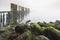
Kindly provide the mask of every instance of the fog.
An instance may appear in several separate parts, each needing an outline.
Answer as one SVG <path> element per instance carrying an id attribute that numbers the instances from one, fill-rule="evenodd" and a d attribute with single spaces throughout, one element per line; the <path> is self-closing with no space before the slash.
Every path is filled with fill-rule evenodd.
<path id="1" fill-rule="evenodd" d="M 3 4 L 7 4 L 12 2 L 13 3 L 20 5 L 24 5 L 22 6 L 30 8 L 30 12 L 29 15 L 26 16 L 23 21 L 24 22 L 28 20 L 32 20 L 33 22 L 42 21 L 40 22 L 47 21 L 45 22 L 53 21 L 54 22 L 56 20 L 60 20 L 60 0 L 0 0 L 0 9 L 4 9 L 2 8 L 6 9 L 5 8 L 9 9 L 7 7 L 10 5 L 4 5 L 3 7 Z M 6 2 L 5 3 L 5 1 L 6 1 Z M 4 8 L 4 6 L 5 6 L 5 7 Z"/>
<path id="2" fill-rule="evenodd" d="M 45 21 L 46 22 L 53 21 L 53 22 L 57 20 L 60 20 L 60 0 L 28 0 L 27 2 L 29 5 L 31 12 L 30 10 L 30 14 L 23 20 L 25 21 L 29 20 L 29 19 L 33 21 L 34 22 L 41 21 L 41 22 Z"/>

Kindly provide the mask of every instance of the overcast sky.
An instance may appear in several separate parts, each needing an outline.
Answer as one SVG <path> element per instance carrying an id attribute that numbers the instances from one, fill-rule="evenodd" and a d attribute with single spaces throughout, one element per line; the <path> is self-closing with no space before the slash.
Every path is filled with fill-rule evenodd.
<path id="1" fill-rule="evenodd" d="M 48 22 L 51 21 L 60 20 L 60 0 L 0 0 L 0 8 L 1 10 L 1 7 L 5 9 L 6 8 L 10 5 L 8 5 L 8 6 L 4 4 L 12 3 L 10 2 L 15 3 L 19 5 L 22 5 L 26 7 L 29 7 L 31 11 L 30 10 L 30 14 L 22 21 L 30 20 L 29 19 L 35 22 L 38 21 L 44 21 Z M 3 4 L 7 7 L 1 6 Z"/>
<path id="2" fill-rule="evenodd" d="M 47 21 L 45 22 L 53 21 L 54 22 L 56 20 L 60 20 L 60 0 L 28 0 L 29 7 L 31 8 L 31 12 L 30 13 L 25 19 L 25 20 L 29 20 L 30 18 L 33 22 L 42 21 Z"/>

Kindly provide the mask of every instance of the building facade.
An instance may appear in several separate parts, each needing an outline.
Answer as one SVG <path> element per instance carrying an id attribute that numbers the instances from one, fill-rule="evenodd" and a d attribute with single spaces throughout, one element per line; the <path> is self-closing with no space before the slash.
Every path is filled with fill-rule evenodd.
<path id="1" fill-rule="evenodd" d="M 15 25 L 20 23 L 24 18 L 27 14 L 29 14 L 30 9 L 16 4 L 11 3 L 10 6 L 11 4 L 10 8 L 11 6 L 11 11 L 0 11 L 0 26 L 11 25 Z"/>
<path id="2" fill-rule="evenodd" d="M 9 13 L 5 12 L 0 12 L 0 26 L 5 26 L 6 24 L 7 18 L 7 14 Z"/>

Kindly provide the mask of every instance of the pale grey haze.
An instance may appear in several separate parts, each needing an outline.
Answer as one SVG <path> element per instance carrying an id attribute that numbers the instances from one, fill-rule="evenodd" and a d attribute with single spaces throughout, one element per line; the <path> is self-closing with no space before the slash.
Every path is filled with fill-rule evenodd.
<path id="1" fill-rule="evenodd" d="M 60 0 L 0 0 L 0 10 L 4 10 L 2 9 L 6 10 L 10 10 L 8 6 L 10 5 L 7 3 L 16 3 L 16 4 L 24 6 L 30 8 L 30 14 L 25 17 L 23 21 L 24 22 L 30 19 L 31 20 L 34 22 L 41 21 L 42 22 L 43 21 L 50 22 L 48 21 L 53 21 L 54 22 L 56 20 L 60 20 Z"/>

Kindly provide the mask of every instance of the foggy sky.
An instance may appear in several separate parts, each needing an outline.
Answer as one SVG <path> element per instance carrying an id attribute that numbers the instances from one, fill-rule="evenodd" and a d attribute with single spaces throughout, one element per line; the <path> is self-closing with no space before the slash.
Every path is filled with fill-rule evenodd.
<path id="1" fill-rule="evenodd" d="M 12 3 L 15 3 L 19 5 L 23 5 L 23 6 L 30 8 L 30 14 L 23 20 L 23 22 L 29 20 L 29 19 L 32 20 L 33 22 L 36 22 L 36 21 L 46 21 L 46 22 L 49 22 L 50 21 L 60 20 L 60 0 L 0 0 L 0 9 L 1 9 L 1 7 L 5 9 L 6 8 L 10 5 L 7 6 L 7 5 L 5 5 L 5 4 L 13 2 Z M 3 4 L 3 6 L 1 6 L 1 4 Z M 4 5 L 6 6 L 4 7 Z M 3 1 L 1 2 L 1 1 Z M 4 4 L 4 3 L 6 3 Z"/>
<path id="2" fill-rule="evenodd" d="M 33 22 L 42 21 L 40 22 L 44 21 L 49 22 L 49 21 L 53 21 L 53 22 L 57 20 L 60 20 L 60 0 L 30 0 L 28 1 L 29 3 L 28 4 L 30 5 L 31 11 L 29 15 L 25 18 L 25 20 L 29 20 L 30 18 Z"/>

